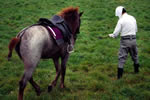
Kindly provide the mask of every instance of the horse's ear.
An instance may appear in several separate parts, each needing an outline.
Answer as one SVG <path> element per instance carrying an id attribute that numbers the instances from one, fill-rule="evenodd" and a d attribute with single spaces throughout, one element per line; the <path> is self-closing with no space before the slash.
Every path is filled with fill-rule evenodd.
<path id="1" fill-rule="evenodd" d="M 79 14 L 80 18 L 84 12 L 80 12 Z"/>

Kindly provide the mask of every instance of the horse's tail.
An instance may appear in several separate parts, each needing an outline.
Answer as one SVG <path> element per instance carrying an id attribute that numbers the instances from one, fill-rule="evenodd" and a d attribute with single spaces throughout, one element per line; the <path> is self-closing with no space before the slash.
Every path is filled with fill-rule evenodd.
<path id="1" fill-rule="evenodd" d="M 14 37 L 16 38 L 12 38 L 8 46 L 9 50 L 8 57 L 8 59 L 9 61 L 12 55 L 12 52 L 13 50 L 20 41 L 20 38 L 18 37 Z"/>

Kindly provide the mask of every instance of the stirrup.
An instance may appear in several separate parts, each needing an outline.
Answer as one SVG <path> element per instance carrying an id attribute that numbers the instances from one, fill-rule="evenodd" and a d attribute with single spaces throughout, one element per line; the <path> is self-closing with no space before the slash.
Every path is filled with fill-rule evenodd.
<path id="1" fill-rule="evenodd" d="M 74 46 L 71 44 L 67 46 L 67 52 L 69 53 L 73 53 L 74 51 Z"/>

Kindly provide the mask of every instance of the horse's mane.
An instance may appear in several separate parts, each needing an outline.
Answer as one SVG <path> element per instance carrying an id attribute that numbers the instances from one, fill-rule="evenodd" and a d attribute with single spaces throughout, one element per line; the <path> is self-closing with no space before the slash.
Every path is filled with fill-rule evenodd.
<path id="1" fill-rule="evenodd" d="M 76 31 L 76 30 L 78 23 L 78 15 L 79 17 L 78 10 L 80 8 L 76 7 L 77 8 L 72 7 L 68 7 L 63 9 L 57 14 L 62 17 L 63 17 L 70 27 L 73 33 L 73 35 Z"/>
<path id="2" fill-rule="evenodd" d="M 67 17 L 73 16 L 74 15 L 75 17 L 78 12 L 79 7 L 78 9 L 78 7 L 74 8 L 75 7 L 66 7 L 68 8 L 64 8 L 57 14 L 60 16 L 64 18 Z"/>

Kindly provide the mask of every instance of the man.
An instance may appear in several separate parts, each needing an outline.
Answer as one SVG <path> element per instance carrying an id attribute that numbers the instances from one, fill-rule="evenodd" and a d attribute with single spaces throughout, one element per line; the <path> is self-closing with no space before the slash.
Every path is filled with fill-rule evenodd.
<path id="1" fill-rule="evenodd" d="M 116 8 L 115 15 L 119 17 L 119 19 L 114 31 L 112 34 L 109 34 L 109 38 L 110 37 L 114 38 L 118 36 L 119 33 L 122 33 L 120 34 L 121 38 L 120 43 L 120 48 L 118 57 L 119 59 L 118 70 L 118 74 L 117 76 L 119 80 L 122 76 L 123 72 L 123 66 L 127 58 L 128 54 L 129 53 L 130 53 L 130 57 L 131 56 L 134 63 L 134 72 L 137 73 L 139 72 L 139 67 L 138 54 L 136 42 L 136 38 L 137 26 L 136 21 L 134 17 L 130 15 L 128 15 L 124 7 L 123 6 L 119 6 Z"/>

